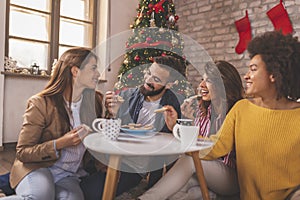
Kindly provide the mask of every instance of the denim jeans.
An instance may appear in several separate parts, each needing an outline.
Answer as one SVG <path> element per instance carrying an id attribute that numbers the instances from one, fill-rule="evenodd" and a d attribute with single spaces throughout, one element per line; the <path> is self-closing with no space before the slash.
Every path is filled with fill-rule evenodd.
<path id="1" fill-rule="evenodd" d="M 16 195 L 5 197 L 0 200 L 55 200 L 53 199 L 62 200 L 84 200 L 83 194 L 81 189 L 79 185 L 80 179 L 77 177 L 66 177 L 62 179 L 56 183 L 54 183 L 52 175 L 48 168 L 40 168 L 32 172 L 23 178 L 16 188 Z"/>

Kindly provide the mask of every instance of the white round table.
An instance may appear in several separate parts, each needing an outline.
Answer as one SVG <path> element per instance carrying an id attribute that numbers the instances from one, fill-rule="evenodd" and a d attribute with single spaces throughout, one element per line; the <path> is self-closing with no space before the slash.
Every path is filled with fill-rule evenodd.
<path id="1" fill-rule="evenodd" d="M 203 197 L 205 200 L 209 199 L 208 191 L 204 177 L 202 166 L 199 157 L 199 151 L 212 147 L 213 143 L 206 141 L 202 142 L 197 145 L 186 147 L 188 146 L 182 146 L 180 142 L 172 134 L 164 133 L 157 133 L 152 137 L 144 138 L 140 138 L 122 135 L 115 141 L 108 140 L 104 138 L 105 137 L 98 133 L 92 133 L 85 137 L 83 142 L 87 149 L 91 151 L 94 156 L 97 157 L 97 154 L 101 155 L 105 154 L 110 155 L 105 184 L 104 190 L 103 194 L 102 199 L 109 200 L 113 200 L 117 186 L 118 173 L 119 173 L 118 169 L 120 165 L 120 158 L 123 156 L 154 156 L 173 155 L 177 155 L 186 153 L 192 156 L 193 158 Z"/>

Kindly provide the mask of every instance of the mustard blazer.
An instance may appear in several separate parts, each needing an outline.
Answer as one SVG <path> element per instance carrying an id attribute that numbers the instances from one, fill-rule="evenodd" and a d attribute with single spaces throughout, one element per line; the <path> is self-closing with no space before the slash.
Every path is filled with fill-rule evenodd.
<path id="1" fill-rule="evenodd" d="M 27 107 L 23 117 L 24 119 L 22 127 L 20 132 L 16 149 L 16 158 L 11 170 L 10 181 L 12 188 L 15 188 L 18 184 L 27 174 L 36 169 L 52 166 L 59 158 L 56 154 L 54 147 L 54 140 L 62 136 L 70 130 L 70 128 L 67 123 L 61 120 L 58 109 L 51 98 L 35 95 L 30 98 L 27 103 Z M 80 113 L 81 122 L 90 126 L 93 120 L 97 117 L 101 117 L 103 112 L 102 111 L 103 106 L 102 105 L 103 95 L 87 88 L 83 93 L 83 98 Z"/>

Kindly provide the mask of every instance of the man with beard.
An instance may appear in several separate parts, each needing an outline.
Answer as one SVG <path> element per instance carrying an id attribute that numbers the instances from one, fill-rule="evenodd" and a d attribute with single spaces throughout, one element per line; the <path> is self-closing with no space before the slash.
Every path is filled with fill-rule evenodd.
<path id="1" fill-rule="evenodd" d="M 125 101 L 124 103 L 118 102 L 113 92 L 111 91 L 106 92 L 106 97 L 105 104 L 110 116 L 111 117 L 122 118 L 122 124 L 127 124 L 132 123 L 144 125 L 153 125 L 157 131 L 166 132 L 171 132 L 166 125 L 164 120 L 163 113 L 156 113 L 153 111 L 166 105 L 172 105 L 181 118 L 180 105 L 183 99 L 183 96 L 173 93 L 170 89 L 179 76 L 185 76 L 185 72 L 186 66 L 177 58 L 170 56 L 161 56 L 159 57 L 155 57 L 152 65 L 144 71 L 144 84 L 137 88 L 134 88 L 123 91 L 119 94 Z"/>
<path id="2" fill-rule="evenodd" d="M 105 103 L 108 113 L 107 117 L 114 118 L 122 118 L 122 124 L 127 124 L 132 123 L 144 125 L 152 125 L 157 131 L 171 133 L 172 131 L 166 125 L 163 113 L 155 113 L 154 111 L 166 105 L 170 105 L 174 107 L 177 113 L 179 118 L 181 118 L 180 106 L 184 98 L 184 97 L 171 91 L 170 89 L 179 76 L 185 76 L 185 71 L 186 67 L 184 63 L 175 57 L 169 56 L 161 56 L 153 58 L 154 60 L 150 67 L 144 71 L 144 84 L 136 88 L 132 88 L 122 91 L 119 95 L 124 99 L 124 103 L 117 100 L 115 93 L 111 91 L 106 92 Z M 155 165 L 157 170 L 150 172 L 148 183 L 149 188 L 153 186 L 162 176 L 163 172 L 163 166 L 167 164 L 167 170 L 173 165 L 174 157 L 163 157 L 154 159 L 142 157 L 136 157 L 132 158 L 122 159 L 121 172 L 116 193 L 117 196 L 130 189 L 138 185 L 142 179 L 146 177 L 149 173 L 145 173 L 145 169 L 150 169 Z M 87 200 L 100 199 L 102 196 L 103 188 L 105 180 L 105 174 L 99 172 L 82 181 L 81 186 Z"/>

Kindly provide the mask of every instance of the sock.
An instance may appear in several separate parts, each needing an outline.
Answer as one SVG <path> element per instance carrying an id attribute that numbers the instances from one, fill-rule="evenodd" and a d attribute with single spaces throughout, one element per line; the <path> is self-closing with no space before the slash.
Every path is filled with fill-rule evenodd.
<path id="1" fill-rule="evenodd" d="M 293 28 L 291 23 L 287 12 L 283 5 L 282 0 L 280 0 L 280 3 L 274 7 L 270 9 L 267 13 L 267 14 L 271 21 L 276 31 L 282 31 L 282 35 L 283 33 L 285 35 L 293 32 Z"/>
<path id="2" fill-rule="evenodd" d="M 239 41 L 236 47 L 235 48 L 236 53 L 239 54 L 243 53 L 246 49 L 249 42 L 252 38 L 251 32 L 251 28 L 249 19 L 247 9 L 246 11 L 246 16 L 236 21 L 235 20 L 235 25 L 237 30 L 239 34 Z"/>

